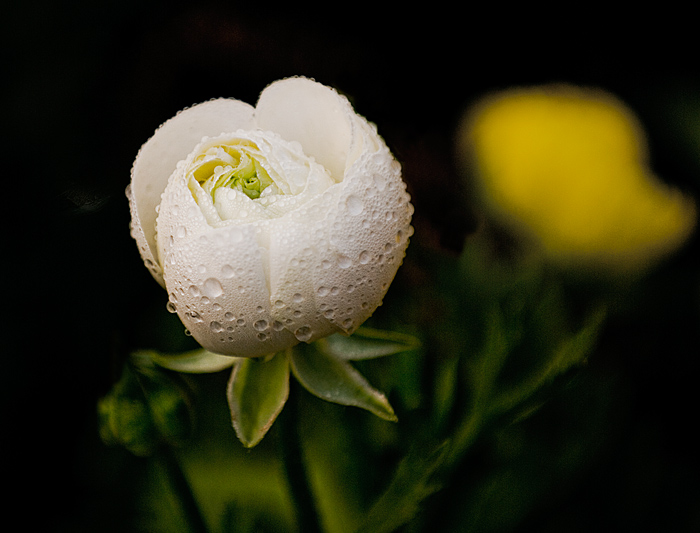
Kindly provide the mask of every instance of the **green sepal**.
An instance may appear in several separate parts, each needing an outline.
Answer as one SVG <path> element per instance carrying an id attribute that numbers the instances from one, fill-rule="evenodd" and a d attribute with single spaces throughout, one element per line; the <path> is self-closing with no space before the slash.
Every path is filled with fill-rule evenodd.
<path id="1" fill-rule="evenodd" d="M 351 336 L 336 334 L 321 339 L 316 342 L 318 349 L 337 359 L 352 360 L 359 360 L 370 359 L 392 355 L 418 349 L 421 344 L 417 338 L 410 335 L 394 332 L 362 327 L 356 330 Z"/>
<path id="2" fill-rule="evenodd" d="M 229 356 L 215 354 L 204 349 L 199 349 L 175 354 L 166 354 L 158 352 L 154 350 L 141 350 L 134 355 L 141 358 L 146 358 L 161 367 L 178 372 L 187 373 L 214 373 L 232 367 L 237 358 Z"/>
<path id="3" fill-rule="evenodd" d="M 265 358 L 237 358 L 227 388 L 227 395 L 233 426 L 238 438 L 245 447 L 253 447 L 264 437 L 281 411 L 288 397 L 289 389 L 289 362 L 285 352 L 279 352 L 271 357 Z"/>
<path id="4" fill-rule="evenodd" d="M 355 406 L 368 410 L 380 418 L 390 421 L 397 421 L 397 418 L 385 395 L 372 387 L 362 375 L 346 361 L 332 356 L 326 352 L 316 349 L 313 345 L 306 348 L 296 348 L 290 352 L 290 359 L 293 373 L 297 379 L 309 392 L 322 399 L 342 405 Z"/>

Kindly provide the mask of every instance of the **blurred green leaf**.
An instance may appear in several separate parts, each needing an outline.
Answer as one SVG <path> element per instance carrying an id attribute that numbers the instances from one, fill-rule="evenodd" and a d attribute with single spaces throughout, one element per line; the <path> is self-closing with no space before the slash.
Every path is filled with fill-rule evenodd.
<path id="1" fill-rule="evenodd" d="M 393 478 L 386 490 L 370 510 L 364 523 L 356 533 L 391 533 L 414 518 L 420 509 L 420 505 L 426 498 L 440 489 L 440 484 L 434 481 L 435 475 L 445 459 L 448 446 L 448 442 L 444 442 L 426 452 L 424 448 L 416 447 L 401 461 Z"/>
<path id="2" fill-rule="evenodd" d="M 252 359 L 241 358 L 236 360 L 227 389 L 227 395 L 233 426 L 240 441 L 247 447 L 252 447 L 259 443 L 267 432 L 282 409 L 288 397 L 289 389 L 289 362 L 285 352 L 279 352 L 269 359 L 261 358 Z"/>
<path id="3" fill-rule="evenodd" d="M 606 310 L 602 308 L 593 312 L 580 330 L 566 339 L 553 349 L 549 357 L 542 366 L 515 386 L 505 391 L 501 392 L 494 398 L 490 407 L 490 412 L 495 414 L 505 412 L 521 404 L 536 393 L 540 389 L 557 377 L 573 367 L 583 364 L 594 347 L 606 315 Z"/>
<path id="4" fill-rule="evenodd" d="M 356 406 L 365 409 L 386 420 L 396 421 L 397 417 L 384 394 L 373 388 L 361 374 L 346 361 L 342 360 L 309 346 L 308 349 L 296 349 L 291 352 L 290 359 L 293 371 L 297 379 L 308 391 L 322 399 L 342 405 Z"/>
<path id="5" fill-rule="evenodd" d="M 121 378 L 114 386 L 110 393 L 98 402 L 98 412 L 100 424 L 100 435 L 106 444 L 123 446 L 137 456 L 146 456 L 152 454 L 160 443 L 179 445 L 190 436 L 193 428 L 193 418 L 190 408 L 187 392 L 168 375 L 156 367 L 139 366 L 129 362 L 124 367 Z"/>

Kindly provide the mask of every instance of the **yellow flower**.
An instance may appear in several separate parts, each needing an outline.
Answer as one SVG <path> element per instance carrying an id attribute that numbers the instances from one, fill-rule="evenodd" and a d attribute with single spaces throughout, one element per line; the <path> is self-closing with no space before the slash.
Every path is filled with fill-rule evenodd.
<path id="1" fill-rule="evenodd" d="M 692 200 L 660 182 L 648 168 L 643 132 L 632 113 L 611 96 L 601 91 L 564 86 L 546 86 L 501 93 L 484 99 L 465 117 L 458 136 L 459 150 L 478 181 L 478 188 L 485 205 L 493 215 L 523 236 L 534 238 L 546 255 L 559 262 L 591 267 L 603 267 L 626 272 L 643 268 L 681 245 L 695 225 L 695 208 Z"/>

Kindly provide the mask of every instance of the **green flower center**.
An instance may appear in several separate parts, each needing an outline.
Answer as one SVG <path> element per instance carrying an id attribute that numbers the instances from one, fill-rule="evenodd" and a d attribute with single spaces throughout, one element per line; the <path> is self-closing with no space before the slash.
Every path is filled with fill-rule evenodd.
<path id="1" fill-rule="evenodd" d="M 212 146 L 197 156 L 192 163 L 189 170 L 205 191 L 213 197 L 216 191 L 221 188 L 228 188 L 242 192 L 252 199 L 259 198 L 262 192 L 273 182 L 268 173 L 259 162 L 263 158 L 258 148 L 252 141 L 242 140 L 236 140 L 236 144 L 223 144 Z"/>

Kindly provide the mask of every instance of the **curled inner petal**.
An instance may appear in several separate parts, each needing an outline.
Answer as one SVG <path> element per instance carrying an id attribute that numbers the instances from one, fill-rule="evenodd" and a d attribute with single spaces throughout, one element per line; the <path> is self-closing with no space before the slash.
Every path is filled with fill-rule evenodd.
<path id="1" fill-rule="evenodd" d="M 258 132 L 240 132 L 224 135 L 204 142 L 191 156 L 187 164 L 185 173 L 189 189 L 210 225 L 217 227 L 230 221 L 248 222 L 279 217 L 301 205 L 335 183 L 326 169 L 304 154 L 298 143 L 288 143 L 272 132 Z"/>
<path id="2" fill-rule="evenodd" d="M 213 197 L 217 189 L 224 187 L 237 190 L 244 193 L 251 199 L 259 198 L 262 191 L 273 183 L 268 173 L 260 162 L 262 155 L 255 144 L 250 141 L 240 140 L 236 145 L 226 144 L 212 146 L 198 155 L 192 163 L 189 170 L 203 189 Z"/>

